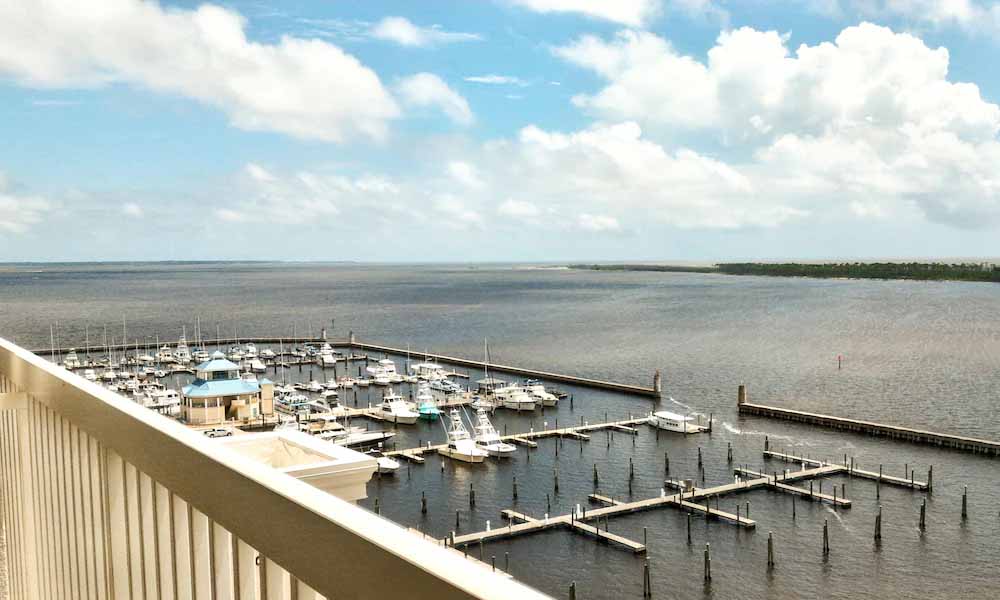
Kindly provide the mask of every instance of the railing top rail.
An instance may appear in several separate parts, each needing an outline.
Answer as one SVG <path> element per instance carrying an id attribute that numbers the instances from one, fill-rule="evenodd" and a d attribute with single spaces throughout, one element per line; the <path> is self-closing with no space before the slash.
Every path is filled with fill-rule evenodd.
<path id="1" fill-rule="evenodd" d="M 542 600 L 548 596 L 422 538 L 379 516 L 240 455 L 171 420 L 88 381 L 0 337 L 0 373 L 32 399 L 56 411 L 78 427 L 320 593 L 335 598 L 405 597 L 415 599 Z"/>

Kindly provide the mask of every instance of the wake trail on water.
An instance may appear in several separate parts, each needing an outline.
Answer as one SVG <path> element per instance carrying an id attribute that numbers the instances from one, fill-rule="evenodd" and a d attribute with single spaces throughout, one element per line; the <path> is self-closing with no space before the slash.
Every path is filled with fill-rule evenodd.
<path id="1" fill-rule="evenodd" d="M 844 523 L 838 512 L 829 506 L 825 506 L 826 511 L 833 515 L 837 520 L 840 525 L 847 531 L 851 531 L 851 528 L 844 524 Z"/>
<path id="2" fill-rule="evenodd" d="M 736 435 L 755 436 L 766 436 L 773 440 L 783 441 L 795 446 L 799 446 L 810 447 L 816 445 L 812 441 L 787 435 L 779 434 L 772 432 L 752 430 L 747 430 L 741 429 L 729 423 L 724 421 L 723 428 L 728 432 Z"/>

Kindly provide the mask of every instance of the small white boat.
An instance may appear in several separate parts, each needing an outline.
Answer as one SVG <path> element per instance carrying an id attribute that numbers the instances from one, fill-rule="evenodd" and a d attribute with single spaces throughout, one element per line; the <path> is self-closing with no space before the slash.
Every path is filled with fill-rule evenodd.
<path id="1" fill-rule="evenodd" d="M 660 411 L 651 413 L 648 419 L 649 424 L 663 430 L 677 432 L 687 434 L 700 432 L 701 428 L 693 423 L 694 419 L 691 417 L 667 411 Z"/>
<path id="2" fill-rule="evenodd" d="M 155 358 L 151 355 L 147 354 L 143 354 L 138 357 L 138 361 L 143 364 L 151 364 L 155 362 Z"/>
<path id="3" fill-rule="evenodd" d="M 558 406 L 558 398 L 553 394 L 547 391 L 542 383 L 536 380 L 527 380 L 522 389 L 533 398 L 539 404 L 543 406 L 550 407 Z"/>
<path id="4" fill-rule="evenodd" d="M 395 381 L 402 381 L 402 377 L 396 372 L 396 368 L 394 362 L 390 359 L 381 359 L 376 366 L 367 366 L 366 371 L 372 379 L 372 383 L 376 385 L 388 385 Z"/>
<path id="5" fill-rule="evenodd" d="M 482 463 L 488 455 L 487 451 L 479 447 L 476 442 L 470 435 L 463 422 L 460 412 L 453 408 L 450 412 L 450 426 L 448 432 L 448 442 L 446 446 L 438 449 L 438 453 L 456 460 L 472 463 Z"/>
<path id="6" fill-rule="evenodd" d="M 158 369 L 154 371 L 154 376 L 157 378 L 163 378 L 167 376 L 168 374 L 167 372 L 161 369 Z"/>
<path id="7" fill-rule="evenodd" d="M 157 363 L 171 363 L 176 362 L 176 358 L 171 350 L 169 346 L 165 345 L 160 348 L 155 357 Z"/>
<path id="8" fill-rule="evenodd" d="M 256 346 L 252 343 L 247 342 L 243 348 L 244 359 L 253 359 L 258 357 L 258 351 Z"/>
<path id="9" fill-rule="evenodd" d="M 70 349 L 65 358 L 63 364 L 64 368 L 69 369 L 76 369 L 82 366 L 78 356 L 75 349 Z"/>
<path id="10" fill-rule="evenodd" d="M 272 359 L 276 357 L 276 353 L 272 349 L 268 348 L 263 348 L 265 349 L 260 350 L 259 354 L 260 358 L 265 359 Z"/>
<path id="11" fill-rule="evenodd" d="M 98 377 L 94 369 L 88 369 L 90 368 L 84 370 L 83 377 L 89 381 L 97 381 Z"/>
<path id="12" fill-rule="evenodd" d="M 410 367 L 412 373 L 422 380 L 433 381 L 447 379 L 447 374 L 442 366 L 439 364 L 428 361 L 415 364 Z"/>
<path id="13" fill-rule="evenodd" d="M 323 368 L 330 368 L 335 367 L 337 361 L 332 347 L 328 343 L 323 345 L 316 359 L 316 364 Z"/>
<path id="14" fill-rule="evenodd" d="M 412 409 L 409 404 L 402 397 L 397 395 L 390 391 L 383 397 L 383 401 L 380 407 L 380 415 L 383 420 L 399 424 L 412 424 L 416 422 L 420 414 Z"/>
<path id="15" fill-rule="evenodd" d="M 378 474 L 393 475 L 400 467 L 400 463 L 394 459 L 384 456 L 380 450 L 373 448 L 365 453 L 377 459 Z"/>
<path id="16" fill-rule="evenodd" d="M 536 406 L 536 402 L 534 398 L 527 393 L 519 386 L 512 385 L 499 388 L 494 390 L 494 394 L 501 407 L 517 411 L 533 411 Z"/>
<path id="17" fill-rule="evenodd" d="M 345 389 L 355 387 L 356 381 L 354 378 L 349 377 L 345 377 L 338 380 L 337 383 L 337 387 Z"/>
<path id="18" fill-rule="evenodd" d="M 485 409 L 479 408 L 477 411 L 477 421 L 474 428 L 476 444 L 484 450 L 491 456 L 498 457 L 506 457 L 516 453 L 516 447 L 511 444 L 503 442 L 495 428 L 490 421 Z"/>
<path id="19" fill-rule="evenodd" d="M 371 384 L 371 380 L 366 378 L 359 378 L 355 380 L 355 384 L 360 387 L 367 387 Z"/>
<path id="20" fill-rule="evenodd" d="M 185 365 L 191 362 L 192 357 L 187 344 L 185 335 L 183 335 L 179 338 L 176 350 L 174 352 L 174 358 L 176 362 Z"/>
<path id="21" fill-rule="evenodd" d="M 262 373 L 266 372 L 266 367 L 265 363 L 258 358 L 251 358 L 247 360 L 244 360 L 244 364 L 246 364 L 248 369 L 253 372 L 258 373 Z"/>

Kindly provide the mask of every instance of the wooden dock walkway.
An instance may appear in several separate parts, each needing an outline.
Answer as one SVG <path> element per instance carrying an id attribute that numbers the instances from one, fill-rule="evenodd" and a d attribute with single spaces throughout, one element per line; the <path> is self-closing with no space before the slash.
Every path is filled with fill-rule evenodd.
<path id="1" fill-rule="evenodd" d="M 764 450 L 764 457 L 780 460 L 791 463 L 804 464 L 809 464 L 830 469 L 830 474 L 844 474 L 854 477 L 862 478 L 894 486 L 911 488 L 918 490 L 929 490 L 931 483 L 927 481 L 920 481 L 913 478 L 905 478 L 888 475 L 882 473 L 865 470 L 854 467 L 849 463 L 845 465 L 841 465 L 769 450 Z M 803 471 L 788 471 L 788 475 L 791 479 Z"/>
<path id="2" fill-rule="evenodd" d="M 774 490 L 807 498 L 814 501 L 825 502 L 840 507 L 849 508 L 852 504 L 850 500 L 833 495 L 820 493 L 813 490 L 790 485 L 786 482 L 820 477 L 841 472 L 840 468 L 827 466 L 787 474 L 787 476 L 781 475 L 776 476 L 760 473 L 746 468 L 738 467 L 734 470 L 739 475 L 757 479 L 764 478 L 768 480 L 766 487 Z"/>
<path id="3" fill-rule="evenodd" d="M 738 394 L 738 410 L 741 415 L 751 415 L 811 424 L 830 428 L 907 441 L 920 444 L 929 445 L 1000 457 L 1000 442 L 921 430 L 897 426 L 820 414 L 750 403 L 746 402 L 746 387 L 741 385 Z"/>
<path id="4" fill-rule="evenodd" d="M 500 436 L 500 440 L 523 445 L 532 448 L 537 447 L 537 443 L 532 440 L 554 437 L 560 437 L 583 440 L 590 440 L 589 436 L 580 433 L 612 428 L 616 426 L 627 427 L 634 431 L 633 425 L 639 425 L 647 422 L 646 417 L 592 424 L 588 423 L 580 426 L 552 429 L 545 429 Z M 429 444 L 425 446 L 387 452 L 386 456 L 399 457 L 423 464 L 422 454 L 436 452 L 440 448 L 446 447 L 447 444 Z"/>

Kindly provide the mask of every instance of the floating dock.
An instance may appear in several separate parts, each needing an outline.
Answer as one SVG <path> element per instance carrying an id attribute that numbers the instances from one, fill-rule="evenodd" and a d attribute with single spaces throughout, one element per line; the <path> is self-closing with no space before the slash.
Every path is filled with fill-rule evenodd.
<path id="1" fill-rule="evenodd" d="M 994 456 L 1000 456 L 1000 442 L 926 431 L 897 426 L 865 421 L 750 403 L 746 401 L 746 387 L 740 384 L 738 396 L 738 410 L 741 415 L 751 415 L 810 424 L 830 428 L 929 445 Z"/>

